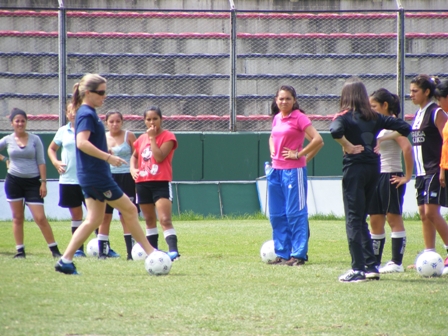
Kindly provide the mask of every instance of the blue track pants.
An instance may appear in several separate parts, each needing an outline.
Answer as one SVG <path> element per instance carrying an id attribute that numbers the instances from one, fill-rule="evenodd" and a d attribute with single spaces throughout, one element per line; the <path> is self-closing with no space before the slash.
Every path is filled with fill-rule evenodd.
<path id="1" fill-rule="evenodd" d="M 308 244 L 308 235 L 309 231 L 308 224 L 307 197 L 307 171 L 305 166 L 304 168 L 284 169 L 272 169 L 267 177 L 268 191 L 268 199 L 271 225 L 273 230 L 273 237 L 276 255 L 284 259 L 290 259 L 290 257 L 295 257 L 300 259 L 307 260 Z"/>

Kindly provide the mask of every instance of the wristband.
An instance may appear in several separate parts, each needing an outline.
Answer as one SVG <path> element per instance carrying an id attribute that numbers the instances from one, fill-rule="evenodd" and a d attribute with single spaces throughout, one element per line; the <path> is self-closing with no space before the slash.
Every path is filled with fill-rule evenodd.
<path id="1" fill-rule="evenodd" d="M 40 179 L 38 180 L 42 183 L 46 183 L 48 181 L 45 179 Z"/>

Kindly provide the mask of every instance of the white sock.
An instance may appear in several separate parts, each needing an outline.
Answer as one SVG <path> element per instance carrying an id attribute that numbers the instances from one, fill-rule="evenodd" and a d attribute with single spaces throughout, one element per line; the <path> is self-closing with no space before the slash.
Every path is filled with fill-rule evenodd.
<path id="1" fill-rule="evenodd" d="M 164 232 L 164 237 L 166 238 L 168 236 L 172 235 L 176 235 L 176 232 L 174 228 L 173 229 L 169 229 L 164 231 L 163 234 Z"/>
<path id="2" fill-rule="evenodd" d="M 156 228 L 152 228 L 148 229 L 147 227 L 146 231 L 146 236 L 149 236 L 158 234 L 158 231 L 157 226 Z"/>
<path id="3" fill-rule="evenodd" d="M 109 241 L 109 236 L 107 235 L 102 234 L 98 234 L 97 239 L 103 241 Z"/>

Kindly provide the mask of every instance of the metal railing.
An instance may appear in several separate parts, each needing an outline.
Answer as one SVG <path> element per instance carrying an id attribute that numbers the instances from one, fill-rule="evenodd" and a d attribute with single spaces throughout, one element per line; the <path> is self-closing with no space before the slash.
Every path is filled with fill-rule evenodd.
<path id="1" fill-rule="evenodd" d="M 7 118 L 12 107 L 19 107 L 30 115 L 29 130 L 54 131 L 65 122 L 65 104 L 70 99 L 73 84 L 88 72 L 99 73 L 108 79 L 108 98 L 98 112 L 104 115 L 109 109 L 120 110 L 125 116 L 125 127 L 135 131 L 143 130 L 142 112 L 150 105 L 159 105 L 164 115 L 165 128 L 175 131 L 269 131 L 271 127 L 270 104 L 279 85 L 288 84 L 296 88 L 300 105 L 310 117 L 318 130 L 327 130 L 333 114 L 338 112 L 339 96 L 344 80 L 356 75 L 363 80 L 370 93 L 383 86 L 403 98 L 403 115 L 410 119 L 414 109 L 406 94 L 412 77 L 422 72 L 448 79 L 448 12 L 411 11 L 403 9 L 397 0 L 397 10 L 340 11 L 239 11 L 229 0 L 229 10 L 216 11 L 182 10 L 126 10 L 65 8 L 63 0 L 57 9 L 0 8 L 0 130 L 10 130 L 10 124 Z"/>

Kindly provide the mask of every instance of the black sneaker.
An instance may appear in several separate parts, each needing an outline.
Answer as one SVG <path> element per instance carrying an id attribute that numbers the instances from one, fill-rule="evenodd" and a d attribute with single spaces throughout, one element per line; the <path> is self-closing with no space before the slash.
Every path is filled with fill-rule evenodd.
<path id="1" fill-rule="evenodd" d="M 305 264 L 305 260 L 299 258 L 293 257 L 291 257 L 285 264 L 285 265 L 290 266 L 300 266 Z"/>
<path id="2" fill-rule="evenodd" d="M 371 280 L 379 280 L 380 278 L 380 274 L 378 268 L 374 265 L 367 265 L 365 269 L 365 275 L 366 279 Z"/>
<path id="3" fill-rule="evenodd" d="M 58 251 L 52 251 L 52 254 L 53 258 L 58 258 L 62 257 L 62 254 Z"/>
<path id="4" fill-rule="evenodd" d="M 364 272 L 360 271 L 349 270 L 348 272 L 338 278 L 340 282 L 349 283 L 362 282 L 366 281 L 366 276 Z"/>
<path id="5" fill-rule="evenodd" d="M 16 259 L 25 259 L 26 257 L 26 256 L 25 252 L 19 252 L 15 254 L 13 258 Z"/>

